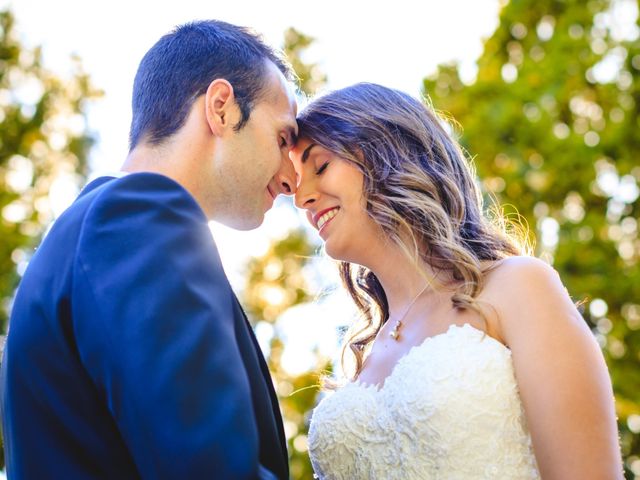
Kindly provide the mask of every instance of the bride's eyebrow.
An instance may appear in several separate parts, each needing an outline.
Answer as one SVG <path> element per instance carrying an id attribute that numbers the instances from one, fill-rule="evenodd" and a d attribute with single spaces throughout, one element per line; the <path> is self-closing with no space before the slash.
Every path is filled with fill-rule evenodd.
<path id="1" fill-rule="evenodd" d="M 311 149 L 316 146 L 318 145 L 313 143 L 312 142 L 303 152 L 301 158 L 301 163 L 304 164 L 307 160 L 310 154 Z"/>

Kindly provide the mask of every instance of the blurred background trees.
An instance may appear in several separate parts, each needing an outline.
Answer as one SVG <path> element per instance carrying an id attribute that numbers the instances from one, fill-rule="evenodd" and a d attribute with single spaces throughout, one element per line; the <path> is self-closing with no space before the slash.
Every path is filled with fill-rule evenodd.
<path id="1" fill-rule="evenodd" d="M 74 60 L 74 69 L 68 76 L 62 77 L 42 67 L 40 49 L 27 49 L 19 43 L 14 27 L 14 18 L 9 11 L 0 12 L 0 158 L 0 327 L 5 330 L 12 296 L 19 277 L 46 227 L 76 194 L 88 171 L 87 158 L 92 140 L 86 129 L 85 109 L 88 102 L 100 95 L 91 85 L 78 60 Z"/>
<path id="2" fill-rule="evenodd" d="M 473 79 L 462 73 L 456 64 L 442 65 L 424 80 L 424 92 L 436 108 L 451 115 L 461 126 L 450 123 L 476 164 L 484 192 L 522 214 L 537 235 L 537 254 L 556 266 L 575 301 L 585 300 L 581 309 L 604 352 L 613 379 L 627 479 L 640 478 L 640 241 L 638 237 L 640 164 L 639 160 L 640 45 L 636 3 L 632 0 L 513 0 L 502 7 L 498 29 L 486 41 Z M 67 79 L 42 68 L 39 49 L 27 50 L 16 40 L 11 13 L 3 11 L 0 15 L 0 231 L 0 325 L 5 325 L 13 290 L 35 246 L 58 209 L 74 196 L 87 173 L 87 154 L 92 140 L 85 121 L 87 103 L 98 95 L 78 63 Z M 302 321 L 332 280 L 317 262 L 318 241 L 300 226 L 287 232 L 260 257 L 250 259 L 246 267 L 246 283 L 239 293 L 268 358 L 283 410 L 294 479 L 311 478 L 306 439 L 309 415 L 319 398 L 318 375 L 331 370 L 331 359 L 315 349 L 299 369 L 284 368 L 286 351 L 294 346 L 287 334 L 287 320 Z M 300 91 L 312 96 L 328 79 L 318 66 L 305 61 L 305 53 L 314 40 L 293 28 L 286 31 L 284 48 L 300 79 Z M 352 312 L 345 310 L 343 322 L 349 321 Z M 293 208 L 289 199 L 279 208 Z"/>

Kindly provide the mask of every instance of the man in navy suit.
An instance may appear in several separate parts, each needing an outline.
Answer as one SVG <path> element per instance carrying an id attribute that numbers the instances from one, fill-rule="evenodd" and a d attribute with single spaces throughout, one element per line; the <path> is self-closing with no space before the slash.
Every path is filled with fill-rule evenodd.
<path id="1" fill-rule="evenodd" d="M 185 24 L 159 40 L 142 59 L 134 83 L 130 151 L 119 177 L 102 177 L 87 185 L 67 212 L 59 217 L 29 263 L 14 301 L 1 372 L 1 406 L 8 476 L 12 479 L 160 478 L 185 479 L 288 479 L 287 451 L 279 408 L 267 368 L 251 329 L 225 275 L 207 222 L 212 219 L 242 230 L 257 227 L 279 193 L 290 194 L 295 191 L 295 174 L 287 154 L 296 134 L 296 103 L 287 80 L 290 71 L 274 52 L 247 30 L 215 20 Z"/>

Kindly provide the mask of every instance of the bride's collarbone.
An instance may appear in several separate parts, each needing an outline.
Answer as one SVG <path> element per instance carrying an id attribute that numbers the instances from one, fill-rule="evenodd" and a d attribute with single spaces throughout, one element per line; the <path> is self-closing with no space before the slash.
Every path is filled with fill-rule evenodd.
<path id="1" fill-rule="evenodd" d="M 396 340 L 388 336 L 380 336 L 375 340 L 360 372 L 357 379 L 361 383 L 381 387 L 388 376 L 390 376 L 398 362 L 414 348 L 422 344 L 428 337 L 435 336 L 446 332 L 448 327 L 443 330 L 437 329 L 433 333 L 423 334 L 408 329 Z"/>
<path id="2" fill-rule="evenodd" d="M 467 324 L 480 331 L 487 332 L 486 324 L 476 312 L 452 310 L 438 320 L 430 322 L 423 320 L 421 323 L 419 318 L 412 318 L 407 321 L 398 340 L 393 339 L 389 334 L 391 325 L 385 324 L 372 345 L 371 349 L 357 378 L 358 382 L 368 385 L 375 385 L 381 388 L 388 376 L 392 374 L 397 363 L 415 347 L 422 345 L 428 338 L 446 334 L 452 325 L 460 327 Z"/>

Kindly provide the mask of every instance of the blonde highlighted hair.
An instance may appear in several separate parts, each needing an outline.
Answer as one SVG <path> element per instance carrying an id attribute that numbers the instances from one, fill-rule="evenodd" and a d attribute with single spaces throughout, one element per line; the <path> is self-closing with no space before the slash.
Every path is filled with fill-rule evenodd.
<path id="1" fill-rule="evenodd" d="M 433 109 L 403 92 L 370 83 L 359 83 L 315 99 L 302 111 L 298 119 L 300 137 L 320 145 L 345 160 L 357 166 L 364 176 L 364 192 L 367 213 L 416 265 L 427 265 L 455 281 L 456 287 L 451 300 L 454 308 L 475 310 L 485 319 L 476 299 L 483 288 L 487 267 L 506 257 L 529 253 L 528 239 L 518 226 L 495 212 L 492 219 L 483 212 L 483 199 L 475 180 L 475 171 L 458 144 L 448 133 Z M 362 315 L 363 321 L 350 329 L 346 336 L 342 357 L 344 369 L 346 352 L 353 352 L 355 364 L 351 377 L 356 379 L 362 367 L 364 356 L 380 329 L 389 318 L 389 307 L 384 290 L 373 272 L 365 267 L 340 261 L 340 273 L 344 284 Z M 444 286 L 436 282 L 435 289 Z"/>

